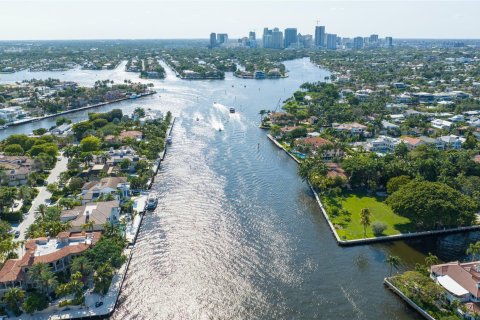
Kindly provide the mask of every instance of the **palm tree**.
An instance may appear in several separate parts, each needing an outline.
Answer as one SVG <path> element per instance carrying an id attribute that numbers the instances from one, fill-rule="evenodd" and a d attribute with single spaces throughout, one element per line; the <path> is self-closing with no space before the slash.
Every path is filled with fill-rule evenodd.
<path id="1" fill-rule="evenodd" d="M 106 263 L 102 265 L 97 269 L 97 270 L 94 277 L 94 286 L 95 284 L 94 292 L 100 293 L 100 294 L 104 295 L 107 293 L 110 286 L 114 271 L 112 267 L 107 263 Z"/>
<path id="2" fill-rule="evenodd" d="M 6 303 L 8 308 L 17 316 L 21 314 L 21 312 L 20 307 L 25 297 L 25 292 L 21 289 L 17 287 L 12 287 L 14 288 L 9 288 L 5 293 L 3 297 L 3 301 Z"/>
<path id="3" fill-rule="evenodd" d="M 360 213 L 360 223 L 364 228 L 364 236 L 366 239 L 366 229 L 371 223 L 370 216 L 370 212 L 368 208 L 363 208 Z"/>
<path id="4" fill-rule="evenodd" d="M 43 219 L 45 218 L 45 216 L 48 206 L 44 204 L 41 204 L 37 207 L 38 215 L 39 216 Z"/>
<path id="5" fill-rule="evenodd" d="M 475 242 L 477 243 L 470 243 L 469 247 L 466 252 L 467 255 L 471 255 L 471 261 L 473 261 L 477 259 L 475 258 L 479 255 L 480 251 L 480 241 Z"/>
<path id="6" fill-rule="evenodd" d="M 50 290 L 55 288 L 58 284 L 55 274 L 51 269 L 46 263 L 36 263 L 30 268 L 28 272 L 28 276 L 32 282 L 36 282 L 38 284 L 40 292 L 47 294 L 51 291 Z"/>
<path id="7" fill-rule="evenodd" d="M 399 265 L 401 260 L 400 259 L 398 256 L 395 256 L 389 255 L 385 261 L 385 262 L 389 264 L 390 268 L 389 276 L 391 277 L 393 269 L 397 269 Z"/>
<path id="8" fill-rule="evenodd" d="M 71 267 L 71 273 L 73 274 L 79 271 L 82 276 L 82 283 L 86 283 L 88 277 L 92 275 L 94 270 L 92 265 L 88 259 L 84 256 L 78 256 L 72 260 Z"/>
<path id="9" fill-rule="evenodd" d="M 95 224 L 95 223 L 93 220 L 89 220 L 89 221 L 82 225 L 82 230 L 88 231 L 92 232 L 94 228 Z"/>
<path id="10" fill-rule="evenodd" d="M 425 259 L 425 263 L 428 268 L 429 268 L 433 265 L 437 264 L 439 261 L 438 257 L 429 253 Z"/>
<path id="11" fill-rule="evenodd" d="M 117 234 L 117 230 L 116 226 L 112 223 L 111 222 L 107 222 L 103 225 L 104 229 L 104 235 L 107 237 L 111 237 L 116 235 Z"/>

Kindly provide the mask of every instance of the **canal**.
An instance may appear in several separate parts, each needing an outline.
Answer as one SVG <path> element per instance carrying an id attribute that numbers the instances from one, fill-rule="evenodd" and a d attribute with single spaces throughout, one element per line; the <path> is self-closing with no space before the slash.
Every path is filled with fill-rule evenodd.
<path id="1" fill-rule="evenodd" d="M 307 59 L 285 62 L 291 76 L 285 79 L 259 81 L 238 79 L 229 74 L 224 81 L 184 81 L 177 79 L 169 69 L 166 80 L 154 80 L 156 95 L 95 109 L 99 112 L 121 107 L 127 113 L 140 106 L 165 111 L 170 110 L 177 118 L 173 133 L 173 141 L 153 188 L 159 199 L 158 209 L 145 217 L 114 319 L 419 319 L 418 315 L 382 285 L 383 278 L 388 275 L 389 268 L 384 261 L 389 253 L 402 259 L 401 270 L 412 268 L 429 252 L 439 255 L 442 260 L 462 259 L 469 242 L 480 238 L 479 233 L 346 248 L 337 246 L 308 186 L 297 175 L 297 164 L 265 138 L 266 132 L 258 128 L 261 109 L 275 110 L 279 101 L 289 97 L 303 82 L 322 80 L 329 73 L 311 64 Z M 92 85 L 95 80 L 108 78 L 117 81 L 127 79 L 138 80 L 137 74 L 125 73 L 121 67 L 111 71 L 86 71 L 76 70 L 59 73 L 46 72 L 0 75 L 0 84 L 33 77 L 42 78 L 52 77 Z M 27 133 L 35 128 L 53 126 L 55 120 L 49 119 L 24 126 L 12 127 L 0 133 L 0 139 L 11 133 Z M 68 115 L 74 122 L 84 119 L 91 110 Z M 231 106 L 237 110 L 235 114 L 228 113 Z"/>

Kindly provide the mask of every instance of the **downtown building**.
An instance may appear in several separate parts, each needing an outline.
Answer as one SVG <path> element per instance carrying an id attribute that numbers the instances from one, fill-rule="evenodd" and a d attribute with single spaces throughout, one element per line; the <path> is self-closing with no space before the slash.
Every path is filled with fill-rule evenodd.
<path id="1" fill-rule="evenodd" d="M 316 26 L 315 29 L 315 45 L 317 48 L 321 48 L 325 47 L 326 43 L 326 37 L 325 30 L 325 26 Z"/>
<path id="2" fill-rule="evenodd" d="M 282 49 L 284 44 L 283 35 L 283 34 L 278 28 L 274 28 L 273 30 L 266 28 L 264 28 L 263 37 L 263 47 L 266 48 L 278 49 Z"/>
<path id="3" fill-rule="evenodd" d="M 335 34 L 327 34 L 326 37 L 326 48 L 329 50 L 336 50 L 337 48 L 337 35 Z"/>
<path id="4" fill-rule="evenodd" d="M 298 43 L 297 28 L 286 28 L 284 31 L 284 46 L 285 48 L 289 48 L 291 46 L 298 47 Z"/>

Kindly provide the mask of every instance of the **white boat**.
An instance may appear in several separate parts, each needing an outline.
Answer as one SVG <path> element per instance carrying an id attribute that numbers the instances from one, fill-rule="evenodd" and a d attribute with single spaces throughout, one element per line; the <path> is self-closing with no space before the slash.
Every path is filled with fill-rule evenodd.
<path id="1" fill-rule="evenodd" d="M 147 207 L 146 205 L 147 210 L 153 210 L 157 207 L 158 201 L 158 199 L 153 197 L 149 197 L 147 200 Z"/>

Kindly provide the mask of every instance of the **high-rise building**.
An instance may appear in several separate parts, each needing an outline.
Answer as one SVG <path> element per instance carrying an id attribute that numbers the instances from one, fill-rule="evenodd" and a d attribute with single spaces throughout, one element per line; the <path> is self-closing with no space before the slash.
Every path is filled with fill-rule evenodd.
<path id="1" fill-rule="evenodd" d="M 278 28 L 274 28 L 272 34 L 272 48 L 277 49 L 282 49 L 283 47 L 283 32 L 281 32 Z"/>
<path id="2" fill-rule="evenodd" d="M 325 26 L 316 26 L 315 29 L 315 46 L 318 47 L 324 47 L 326 43 L 325 32 Z"/>
<path id="3" fill-rule="evenodd" d="M 249 34 L 249 40 L 256 40 L 256 33 L 254 31 L 250 31 Z"/>
<path id="4" fill-rule="evenodd" d="M 332 50 L 336 50 L 337 48 L 337 35 L 335 34 L 327 34 L 326 37 L 326 45 L 327 49 Z"/>
<path id="5" fill-rule="evenodd" d="M 263 39 L 263 47 L 266 48 L 280 49 L 283 48 L 283 34 L 278 28 L 274 28 L 273 30 L 266 28 L 264 28 Z"/>
<path id="6" fill-rule="evenodd" d="M 217 45 L 216 40 L 216 33 L 213 33 L 213 31 L 210 35 L 210 41 L 209 48 L 213 48 Z"/>
<path id="7" fill-rule="evenodd" d="M 266 48 L 271 48 L 272 46 L 272 33 L 273 31 L 267 28 L 264 28 L 262 42 L 263 40 L 263 47 Z"/>
<path id="8" fill-rule="evenodd" d="M 363 37 L 355 37 L 353 40 L 353 49 L 355 50 L 362 49 L 364 46 L 364 41 Z"/>
<path id="9" fill-rule="evenodd" d="M 287 48 L 291 46 L 289 45 L 297 45 L 298 38 L 297 35 L 297 28 L 286 28 L 284 32 L 284 47 Z"/>
<path id="10" fill-rule="evenodd" d="M 228 34 L 224 33 L 220 33 L 218 34 L 217 35 L 217 44 L 220 45 L 228 42 Z"/>
<path id="11" fill-rule="evenodd" d="M 370 46 L 375 45 L 379 44 L 378 43 L 379 37 L 377 34 L 372 34 L 371 36 L 370 34 L 369 40 L 369 44 Z"/>
<path id="12" fill-rule="evenodd" d="M 393 45 L 393 38 L 391 37 L 386 37 L 385 39 L 385 43 L 387 47 L 392 47 Z"/>
<path id="13" fill-rule="evenodd" d="M 307 48 L 311 48 L 313 44 L 313 36 L 309 34 L 304 35 L 298 34 L 298 42 L 300 47 Z"/>

